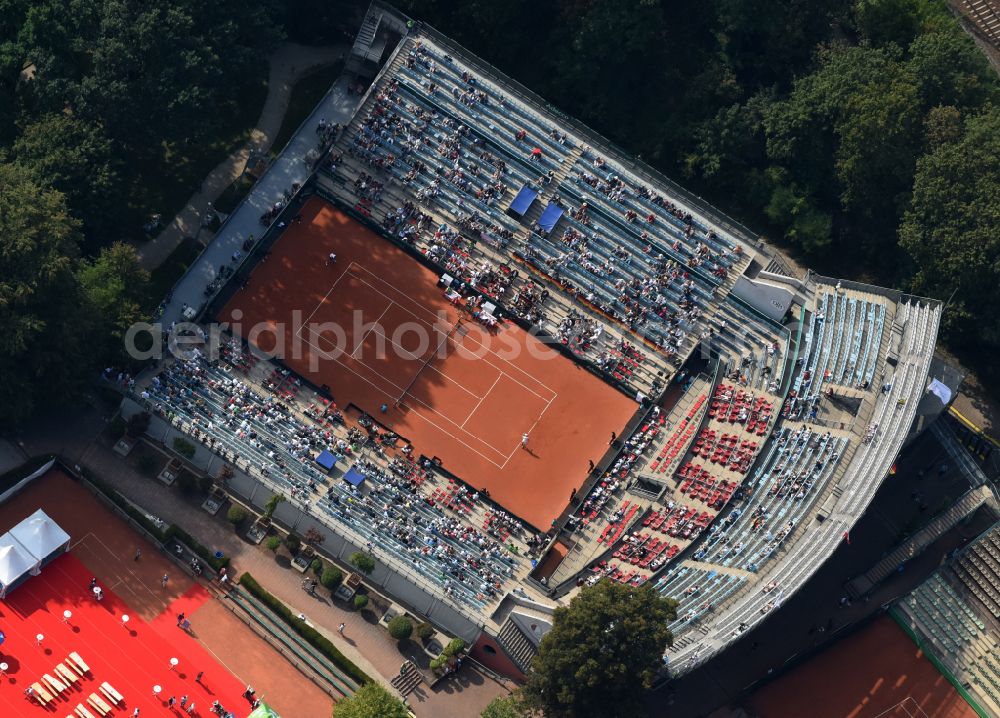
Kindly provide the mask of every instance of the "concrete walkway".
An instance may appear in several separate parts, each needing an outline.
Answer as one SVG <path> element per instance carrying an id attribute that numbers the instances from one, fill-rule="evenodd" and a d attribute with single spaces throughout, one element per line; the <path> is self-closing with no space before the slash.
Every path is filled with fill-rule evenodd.
<path id="1" fill-rule="evenodd" d="M 184 236 L 195 236 L 210 202 L 214 202 L 240 175 L 252 151 L 268 152 L 280 128 L 288 106 L 292 90 L 297 81 L 317 68 L 331 65 L 346 55 L 350 48 L 347 44 L 316 47 L 287 42 L 280 45 L 270 58 L 268 93 L 258 121 L 247 143 L 216 166 L 203 182 L 199 191 L 192 195 L 185 206 L 159 235 L 139 248 L 143 267 L 150 271 L 159 266 L 179 244 Z"/>
<path id="2" fill-rule="evenodd" d="M 179 491 L 140 474 L 101 443 L 96 442 L 87 447 L 78 462 L 94 471 L 122 494 L 164 520 L 182 526 L 205 546 L 222 551 L 230 557 L 234 574 L 250 572 L 261 585 L 297 612 L 303 612 L 311 624 L 327 636 L 344 654 L 364 671 L 381 682 L 394 694 L 389 682 L 397 673 L 404 657 L 396 643 L 374 619 L 336 603 L 321 589 L 314 598 L 300 590 L 301 575 L 287 566 L 287 558 L 277 558 L 261 547 L 249 544 L 232 530 L 222 515 L 212 517 L 184 498 Z M 417 718 L 444 716 L 477 716 L 492 699 L 507 693 L 513 686 L 499 683 L 467 665 L 458 675 L 432 691 L 425 685 L 419 686 L 407 699 Z M 341 622 L 347 625 L 341 637 L 336 629 Z"/>
<path id="3" fill-rule="evenodd" d="M 250 545 L 233 531 L 223 516 L 211 517 L 177 491 L 139 473 L 101 442 L 100 435 L 114 411 L 94 400 L 91 404 L 72 409 L 62 409 L 35 420 L 11 439 L 23 441 L 27 454 L 57 453 L 70 464 L 85 465 L 131 500 L 163 519 L 182 526 L 205 546 L 225 552 L 231 559 L 234 575 L 248 571 L 270 592 L 295 610 L 303 612 L 314 627 L 329 638 L 344 654 L 364 671 L 387 686 L 396 675 L 404 658 L 396 644 L 377 623 L 370 623 L 359 613 L 334 602 L 320 589 L 315 599 L 301 591 L 301 574 L 282 565 L 265 548 Z M 436 718 L 440 716 L 475 717 L 496 697 L 509 693 L 515 687 L 510 682 L 500 683 L 481 673 L 467 663 L 458 674 L 432 691 L 423 684 L 408 696 L 408 703 L 418 718 Z M 346 625 L 344 637 L 337 634 L 336 628 L 343 621 Z"/>

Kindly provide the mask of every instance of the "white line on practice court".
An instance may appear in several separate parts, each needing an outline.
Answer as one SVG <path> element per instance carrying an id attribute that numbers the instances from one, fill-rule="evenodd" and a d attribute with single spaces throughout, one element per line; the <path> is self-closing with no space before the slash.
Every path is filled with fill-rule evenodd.
<path id="1" fill-rule="evenodd" d="M 485 399 L 493 390 L 503 374 L 498 374 L 496 379 L 489 389 L 479 400 L 475 406 L 463 422 L 460 428 L 464 429 L 465 425 L 468 421 L 478 410 L 480 406 Z"/>

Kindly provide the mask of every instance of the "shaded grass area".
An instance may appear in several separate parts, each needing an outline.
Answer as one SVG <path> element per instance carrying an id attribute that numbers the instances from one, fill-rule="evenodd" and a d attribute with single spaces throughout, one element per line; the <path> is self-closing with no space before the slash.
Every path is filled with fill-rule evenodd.
<path id="1" fill-rule="evenodd" d="M 138 229 L 153 214 L 160 214 L 166 223 L 185 206 L 189 197 L 199 189 L 204 178 L 222 161 L 246 142 L 257 122 L 267 96 L 267 63 L 262 64 L 262 78 L 247 83 L 239 95 L 238 106 L 221 114 L 225 119 L 211 138 L 195 143 L 162 145 L 157 153 L 135 160 L 129 193 L 127 226 Z"/>
<path id="2" fill-rule="evenodd" d="M 144 308 L 152 312 L 184 273 L 194 262 L 202 251 L 202 247 L 191 238 L 185 238 L 158 267 L 150 273 L 150 279 L 144 304 Z"/>
<path id="3" fill-rule="evenodd" d="M 344 64 L 338 61 L 332 65 L 317 70 L 299 80 L 293 88 L 289 99 L 289 103 L 280 128 L 275 137 L 271 147 L 271 155 L 276 155 L 283 149 L 297 129 L 313 110 L 342 72 Z"/>

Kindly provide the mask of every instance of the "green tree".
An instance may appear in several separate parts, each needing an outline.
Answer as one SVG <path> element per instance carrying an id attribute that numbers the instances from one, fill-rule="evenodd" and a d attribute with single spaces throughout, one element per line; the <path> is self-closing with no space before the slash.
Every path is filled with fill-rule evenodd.
<path id="1" fill-rule="evenodd" d="M 919 161 L 914 182 L 913 199 L 899 231 L 899 242 L 918 267 L 911 286 L 914 292 L 942 298 L 954 296 L 944 316 L 945 327 L 952 341 L 974 348 L 977 353 L 993 354 L 1000 345 L 1000 227 L 1000 118 L 1000 109 L 991 107 L 967 120 L 960 140 L 940 144 Z"/>
<path id="2" fill-rule="evenodd" d="M 372 681 L 361 686 L 354 694 L 339 701 L 333 706 L 333 718 L 407 718 L 408 712 L 405 706 L 376 682 Z"/>
<path id="3" fill-rule="evenodd" d="M 858 0 L 855 5 L 855 19 L 858 32 L 874 46 L 880 46 L 892 43 L 904 49 L 921 31 L 923 20 L 920 6 L 926 4 L 920 0 Z"/>
<path id="4" fill-rule="evenodd" d="M 927 109 L 944 105 L 952 105 L 959 108 L 978 107 L 988 100 L 996 102 L 999 98 L 997 78 L 982 52 L 968 36 L 953 23 L 948 27 L 917 37 L 910 45 L 906 67 L 915 84 L 922 107 Z"/>
<path id="5" fill-rule="evenodd" d="M 481 714 L 481 718 L 529 718 L 530 714 L 525 707 L 517 693 L 511 695 L 496 698 L 488 704 Z"/>
<path id="6" fill-rule="evenodd" d="M 232 505 L 227 512 L 227 520 L 235 527 L 240 527 L 238 526 L 247 520 L 248 516 L 247 511 L 240 506 L 236 505 Z"/>
<path id="7" fill-rule="evenodd" d="M 412 635 L 413 629 L 413 623 L 405 616 L 401 615 L 397 615 L 390 620 L 387 627 L 390 634 L 393 638 L 399 641 L 408 639 Z"/>
<path id="8" fill-rule="evenodd" d="M 624 715 L 637 716 L 643 714 L 643 689 L 649 688 L 662 663 L 662 654 L 673 639 L 667 624 L 676 618 L 676 602 L 663 597 L 648 584 L 637 589 L 603 579 L 595 586 L 583 588 L 566 607 L 556 608 L 552 628 L 542 639 L 537 657 L 532 662 L 523 694 L 529 707 L 542 711 L 547 718 L 611 718 Z"/>
<path id="9" fill-rule="evenodd" d="M 324 568 L 320 578 L 320 583 L 326 588 L 330 590 L 334 590 L 339 586 L 343 579 L 343 572 L 338 568 L 332 565 Z"/>
<path id="10" fill-rule="evenodd" d="M 64 113 L 45 114 L 25 127 L 13 147 L 13 159 L 30 170 L 40 184 L 53 187 L 66 195 L 68 204 L 73 214 L 82 221 L 85 235 L 93 240 L 92 245 L 99 246 L 107 233 L 114 231 L 114 225 L 121 221 L 124 189 L 119 172 L 119 160 L 112 148 L 112 144 L 100 125 L 75 118 Z"/>
<path id="11" fill-rule="evenodd" d="M 141 267 L 138 253 L 134 247 L 117 241 L 109 247 L 102 248 L 96 260 L 83 263 L 79 271 L 79 279 L 85 297 L 98 325 L 99 341 L 95 342 L 95 350 L 99 350 L 102 361 L 114 363 L 128 361 L 123 339 L 128 328 L 145 317 L 142 304 L 147 300 L 149 285 L 149 273 Z"/>
<path id="12" fill-rule="evenodd" d="M 349 558 L 349 562 L 364 574 L 369 575 L 374 569 L 376 564 L 374 558 L 367 553 L 359 552 L 354 552 Z"/>
<path id="13" fill-rule="evenodd" d="M 89 310 L 75 270 L 79 254 L 79 224 L 69 215 L 63 194 L 38 185 L 25 169 L 11 164 L 0 164 L 0 376 L 4 377 L 0 385 L 0 423 L 12 424 L 24 420 L 40 403 L 55 406 L 74 399 L 82 393 L 88 374 L 95 369 L 94 347 L 90 337 L 94 318 Z"/>

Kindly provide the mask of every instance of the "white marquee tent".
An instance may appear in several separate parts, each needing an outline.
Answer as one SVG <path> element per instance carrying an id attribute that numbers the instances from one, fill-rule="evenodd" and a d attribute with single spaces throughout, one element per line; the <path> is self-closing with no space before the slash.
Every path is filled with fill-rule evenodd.
<path id="1" fill-rule="evenodd" d="M 0 536 L 0 598 L 6 597 L 7 593 L 21 583 L 39 572 L 39 561 L 30 552 L 8 533 Z"/>
<path id="2" fill-rule="evenodd" d="M 70 536 L 40 508 L 33 514 L 12 528 L 9 533 L 36 558 L 41 567 L 68 550 Z"/>

